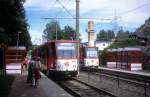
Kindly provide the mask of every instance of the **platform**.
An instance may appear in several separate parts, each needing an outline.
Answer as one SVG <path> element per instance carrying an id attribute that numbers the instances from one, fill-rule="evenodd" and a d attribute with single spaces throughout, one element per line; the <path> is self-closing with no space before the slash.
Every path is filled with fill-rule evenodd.
<path id="1" fill-rule="evenodd" d="M 137 75 L 150 77 L 150 73 L 144 72 L 140 70 L 135 71 L 131 71 L 119 69 L 114 68 L 114 69 L 102 67 L 99 67 L 99 69 L 104 70 L 108 70 L 118 72 L 124 73 L 133 74 Z"/>
<path id="2" fill-rule="evenodd" d="M 63 89 L 56 84 L 51 80 L 44 75 L 42 73 L 42 77 L 39 81 L 39 86 L 38 88 L 34 88 L 30 85 L 32 84 L 26 83 L 27 72 L 26 72 L 21 75 L 16 75 L 16 78 L 13 83 L 12 88 L 12 89 L 9 96 L 7 97 L 74 97 L 69 94 Z"/>

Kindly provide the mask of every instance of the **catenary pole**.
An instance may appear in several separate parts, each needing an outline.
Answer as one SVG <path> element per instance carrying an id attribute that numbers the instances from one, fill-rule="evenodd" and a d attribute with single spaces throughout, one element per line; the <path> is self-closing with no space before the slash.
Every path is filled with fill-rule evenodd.
<path id="1" fill-rule="evenodd" d="M 79 28 L 80 30 L 79 25 L 79 17 L 80 19 L 79 10 L 79 4 L 80 0 L 76 0 L 76 38 L 78 42 L 79 40 Z M 79 43 L 77 43 L 77 53 L 78 51 L 77 55 L 78 63 L 77 62 L 78 69 L 77 67 L 78 71 L 77 75 L 78 77 L 80 73 L 79 62 Z"/>

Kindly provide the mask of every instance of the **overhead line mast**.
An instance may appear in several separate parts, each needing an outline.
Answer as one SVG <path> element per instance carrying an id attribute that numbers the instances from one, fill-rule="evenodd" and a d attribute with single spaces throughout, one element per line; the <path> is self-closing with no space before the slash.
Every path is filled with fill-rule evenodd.
<path id="1" fill-rule="evenodd" d="M 76 0 L 76 39 L 79 41 L 79 28 L 80 30 L 79 26 L 80 28 L 80 24 L 79 17 L 80 19 L 79 8 L 79 4 L 80 0 Z M 80 73 L 79 68 L 79 42 L 77 43 L 77 47 L 78 55 L 77 53 L 78 62 L 78 66 L 77 64 L 78 68 L 78 72 L 77 76 L 79 76 Z"/>

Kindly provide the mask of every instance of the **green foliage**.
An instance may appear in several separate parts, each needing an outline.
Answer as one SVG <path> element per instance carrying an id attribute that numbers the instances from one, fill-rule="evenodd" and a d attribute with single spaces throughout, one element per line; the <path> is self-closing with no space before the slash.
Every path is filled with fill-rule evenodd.
<path id="1" fill-rule="evenodd" d="M 138 32 L 149 35 L 150 37 L 150 16 L 149 19 L 145 21 L 146 22 L 142 25 L 141 26 L 139 29 L 138 28 L 136 32 Z"/>
<path id="2" fill-rule="evenodd" d="M 108 47 L 109 48 L 116 48 L 129 47 L 136 46 L 140 46 L 139 41 L 136 40 L 138 39 L 133 39 L 129 38 L 124 40 L 119 41 L 115 41 L 113 44 Z"/>
<path id="3" fill-rule="evenodd" d="M 115 39 L 115 35 L 114 32 L 110 30 L 106 31 L 104 30 L 100 30 L 100 31 L 97 35 L 97 36 L 96 40 L 99 41 L 111 41 L 114 37 Z"/>
<path id="4" fill-rule="evenodd" d="M 140 38 L 144 39 L 145 45 L 150 45 L 150 16 L 149 19 L 145 21 L 145 23 L 138 28 L 135 33 L 138 37 L 140 39 Z M 140 41 L 141 40 L 139 40 L 139 41 Z"/>
<path id="5" fill-rule="evenodd" d="M 0 27 L 0 44 L 3 43 L 8 44 L 10 41 L 11 40 L 9 36 L 8 38 L 8 35 L 2 27 Z"/>
<path id="6" fill-rule="evenodd" d="M 101 53 L 101 55 L 99 52 L 99 61 L 101 65 L 106 66 L 106 63 L 107 59 L 106 61 L 107 57 L 107 50 L 105 48 Z"/>
<path id="7" fill-rule="evenodd" d="M 57 38 L 58 40 L 61 39 L 61 31 L 60 26 L 58 22 L 53 20 L 54 21 L 49 22 L 51 23 L 46 24 L 46 27 L 43 33 L 43 37 L 47 40 L 55 40 L 56 38 L 56 31 L 57 33 Z"/>
<path id="8" fill-rule="evenodd" d="M 130 32 L 129 31 L 123 32 L 125 31 L 122 30 L 118 31 L 116 38 L 117 41 L 125 40 L 129 38 Z"/>
<path id="9" fill-rule="evenodd" d="M 6 37 L 3 41 L 7 41 L 8 42 L 8 45 L 16 45 L 17 41 L 17 38 L 16 38 L 18 34 L 18 32 L 23 32 L 20 35 L 21 39 L 20 37 L 19 45 L 31 46 L 29 45 L 31 45 L 31 41 L 30 36 L 28 32 L 28 27 L 27 20 L 25 18 L 25 11 L 23 5 L 23 3 L 26 1 L 24 0 L 0 0 L 0 27 L 4 29 L 6 31 L 2 32 L 9 37 Z M 6 40 L 11 40 L 9 41 Z"/>
<path id="10" fill-rule="evenodd" d="M 75 39 L 75 35 L 76 31 L 71 27 L 69 26 L 65 26 L 64 29 L 61 29 L 59 23 L 56 21 L 51 21 L 50 23 L 46 24 L 46 27 L 43 33 L 43 37 L 47 40 L 57 40 L 55 39 L 60 40 L 61 39 L 68 40 L 72 40 L 73 39 L 74 40 Z M 57 39 L 56 36 L 56 31 L 57 33 Z"/>
<path id="11" fill-rule="evenodd" d="M 73 28 L 69 26 L 65 26 L 63 30 L 62 31 L 62 39 L 67 40 L 75 40 L 76 39 L 75 35 L 76 37 L 75 33 L 76 35 L 75 31 L 76 32 Z"/>
<path id="12" fill-rule="evenodd" d="M 40 55 L 43 59 L 44 58 L 48 50 L 48 49 L 47 45 L 41 45 L 39 48 Z"/>

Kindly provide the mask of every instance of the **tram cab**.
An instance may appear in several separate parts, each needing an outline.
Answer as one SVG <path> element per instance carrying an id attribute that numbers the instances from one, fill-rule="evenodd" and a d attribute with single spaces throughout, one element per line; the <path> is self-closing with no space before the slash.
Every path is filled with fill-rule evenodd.
<path id="1" fill-rule="evenodd" d="M 55 41 L 51 41 L 46 44 L 47 48 L 47 53 L 45 55 L 44 60 L 46 61 L 47 69 L 49 73 L 49 75 L 58 76 L 76 76 L 77 74 L 78 64 L 78 60 L 77 56 L 78 52 L 77 45 L 78 41 L 74 40 L 57 40 Z"/>
<path id="2" fill-rule="evenodd" d="M 83 67 L 98 67 L 99 65 L 98 52 L 98 48 L 96 47 L 91 47 L 84 46 L 80 47 L 80 66 Z"/>

